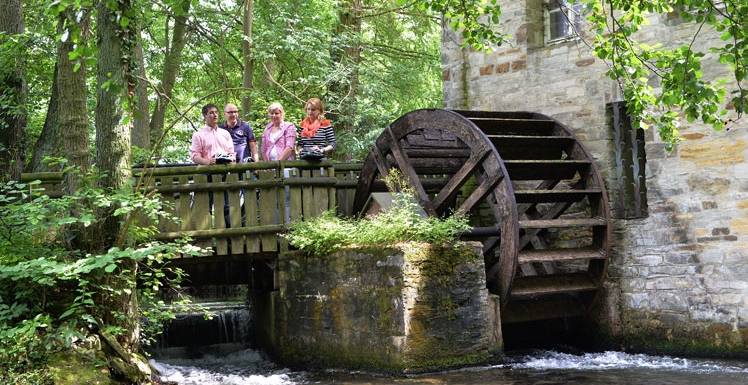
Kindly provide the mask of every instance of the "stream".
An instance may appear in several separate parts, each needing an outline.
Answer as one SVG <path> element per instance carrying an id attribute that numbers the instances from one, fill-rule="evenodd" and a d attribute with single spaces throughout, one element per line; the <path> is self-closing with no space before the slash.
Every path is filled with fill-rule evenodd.
<path id="1" fill-rule="evenodd" d="M 468 385 L 477 384 L 512 385 L 588 385 L 592 384 L 609 385 L 667 384 L 680 385 L 743 385 L 748 383 L 748 361 L 693 359 L 615 352 L 589 353 L 578 355 L 547 351 L 524 354 L 509 355 L 502 364 L 469 368 L 451 371 L 398 377 L 384 376 L 361 372 L 336 370 L 317 372 L 293 371 L 277 366 L 255 350 L 246 349 L 225 353 L 209 354 L 197 359 L 159 357 L 152 362 L 162 375 L 162 379 L 184 385 L 251 385 L 326 384 L 357 385 L 410 384 L 437 385 L 442 384 Z"/>

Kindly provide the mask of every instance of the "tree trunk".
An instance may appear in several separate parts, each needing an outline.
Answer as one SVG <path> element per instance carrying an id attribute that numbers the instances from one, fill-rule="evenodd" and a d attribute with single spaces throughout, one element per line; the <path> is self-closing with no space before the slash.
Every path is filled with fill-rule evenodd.
<path id="1" fill-rule="evenodd" d="M 253 0 L 245 0 L 243 24 L 243 29 L 244 37 L 242 43 L 243 60 L 244 64 L 243 75 L 243 95 L 241 104 L 242 108 L 242 113 L 245 121 L 250 120 L 251 100 L 250 92 L 253 87 L 253 79 L 254 61 L 252 53 L 252 40 L 253 12 L 254 4 Z"/>
<path id="2" fill-rule="evenodd" d="M 26 54 L 21 50 L 25 49 L 23 42 L 18 48 L 22 51 L 16 52 L 15 58 L 1 64 L 6 68 L 0 68 L 0 95 L 4 100 L 0 107 L 0 180 L 8 178 L 18 180 L 23 169 L 26 145 L 26 112 L 25 107 L 27 90 L 23 71 Z M 22 34 L 24 30 L 22 5 L 20 0 L 4 0 L 4 5 L 0 17 L 0 32 L 13 36 Z"/>
<path id="3" fill-rule="evenodd" d="M 97 23 L 98 66 L 97 71 L 97 100 L 95 112 L 96 142 L 96 163 L 100 171 L 104 174 L 100 181 L 101 187 L 118 189 L 128 185 L 130 177 L 130 127 L 122 122 L 124 98 L 126 94 L 129 80 L 126 76 L 127 69 L 123 63 L 123 57 L 126 53 L 128 43 L 125 37 L 117 36 L 121 32 L 112 21 L 115 17 L 114 12 L 107 8 L 106 4 L 98 4 Z M 117 2 L 119 7 L 129 7 L 129 1 Z M 131 34 L 128 38 L 134 38 Z"/>
<path id="4" fill-rule="evenodd" d="M 74 45 L 86 41 L 89 36 L 89 14 L 87 10 L 83 10 L 83 16 L 80 22 L 76 27 L 76 17 L 72 8 L 61 13 L 57 31 L 62 33 L 65 28 L 80 28 L 79 43 L 70 38 L 58 45 L 57 68 L 57 93 L 64 102 L 59 104 L 57 112 L 59 128 L 65 155 L 71 165 L 78 167 L 82 173 L 88 172 L 90 162 L 89 154 L 86 69 L 84 58 L 79 58 L 77 64 L 69 59 L 69 54 L 74 49 Z M 67 173 L 65 177 L 64 191 L 68 194 L 72 194 L 76 190 L 78 182 L 78 176 L 73 173 Z M 76 71 L 76 64 L 80 65 Z"/>
<path id="5" fill-rule="evenodd" d="M 185 38 L 187 27 L 187 19 L 191 2 L 188 0 L 182 0 L 174 8 L 175 17 L 174 26 L 172 34 L 171 48 L 164 60 L 164 69 L 159 89 L 159 93 L 153 113 L 151 117 L 150 126 L 151 143 L 157 143 L 163 134 L 163 129 L 165 118 L 165 114 L 180 67 L 181 63 L 182 53 L 185 43 Z"/>
<path id="6" fill-rule="evenodd" d="M 56 61 L 54 68 L 52 83 L 50 93 L 50 97 L 42 131 L 34 146 L 31 163 L 28 167 L 28 172 L 36 172 L 49 171 L 49 168 L 43 163 L 43 159 L 48 156 L 58 156 L 62 154 L 62 142 L 59 128 L 58 113 L 58 65 Z"/>
<path id="7" fill-rule="evenodd" d="M 96 163 L 103 176 L 98 180 L 102 187 L 109 189 L 130 189 L 130 126 L 122 123 L 123 107 L 126 101 L 124 96 L 134 93 L 135 82 L 131 75 L 132 64 L 131 60 L 136 37 L 132 30 L 136 21 L 132 20 L 128 27 L 122 28 L 115 15 L 131 15 L 131 5 L 129 0 L 120 0 L 114 3 L 101 0 L 97 6 L 97 44 L 98 48 L 97 65 L 97 100 L 95 112 L 96 140 Z M 127 262 L 123 261 L 118 267 L 123 273 L 109 278 L 119 293 L 108 293 L 103 299 L 103 308 L 108 310 L 103 316 L 104 324 L 121 327 L 128 332 L 121 341 L 127 349 L 136 349 L 138 341 L 138 326 L 136 292 L 134 285 L 137 267 L 133 261 Z M 114 208 L 98 213 L 101 225 L 98 233 L 102 252 L 112 246 L 123 247 L 121 240 L 123 236 L 120 219 L 112 215 Z"/>
<path id="8" fill-rule="evenodd" d="M 345 78 L 331 82 L 330 89 L 332 98 L 329 102 L 334 102 L 339 108 L 336 114 L 336 126 L 339 130 L 351 132 L 353 128 L 356 106 L 359 65 L 361 61 L 361 49 L 360 45 L 361 23 L 362 4 L 361 0 L 343 0 L 338 12 L 339 21 L 335 33 L 336 38 L 331 49 L 331 55 L 334 65 L 338 66 L 344 70 Z"/>
<path id="9" fill-rule="evenodd" d="M 145 63 L 144 58 L 142 41 L 139 37 L 135 49 L 135 57 L 137 65 L 137 71 L 138 77 L 136 81 L 135 97 L 136 101 L 131 140 L 133 146 L 137 146 L 142 149 L 150 149 L 151 145 L 150 140 L 149 117 L 148 86 L 146 79 Z"/>

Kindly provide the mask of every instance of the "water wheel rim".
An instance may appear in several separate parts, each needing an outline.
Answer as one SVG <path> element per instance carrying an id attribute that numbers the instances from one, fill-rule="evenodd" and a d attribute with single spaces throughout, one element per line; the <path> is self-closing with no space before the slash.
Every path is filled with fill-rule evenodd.
<path id="1" fill-rule="evenodd" d="M 500 230 L 498 236 L 500 238 L 498 262 L 492 266 L 487 266 L 487 280 L 492 284 L 491 290 L 499 294 L 501 302 L 505 304 L 508 300 L 517 266 L 519 228 L 517 211 L 512 184 L 503 161 L 486 135 L 472 122 L 456 112 L 438 109 L 420 109 L 403 115 L 386 128 L 376 141 L 365 162 L 361 172 L 354 202 L 354 212 L 360 212 L 377 175 L 387 175 L 390 166 L 386 157 L 391 154 L 396 166 L 401 170 L 416 191 L 419 202 L 429 215 L 436 215 L 449 195 L 454 192 L 454 178 L 464 179 L 466 173 L 470 175 L 479 175 L 481 185 L 476 190 L 478 196 L 466 211 L 482 200 L 488 200 L 496 224 Z M 406 151 L 401 148 L 400 141 L 415 132 L 434 128 L 443 130 L 453 135 L 470 149 L 470 158 L 453 176 L 444 188 L 450 188 L 452 191 L 442 189 L 433 199 L 425 192 L 418 174 L 411 165 Z M 481 173 L 481 169 L 487 173 L 484 178 Z M 495 205 L 490 202 L 491 196 L 495 201 Z"/>

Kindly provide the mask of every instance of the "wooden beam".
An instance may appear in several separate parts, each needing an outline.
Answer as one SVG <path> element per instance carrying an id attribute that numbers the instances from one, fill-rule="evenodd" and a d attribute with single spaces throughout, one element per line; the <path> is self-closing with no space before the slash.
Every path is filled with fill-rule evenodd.
<path id="1" fill-rule="evenodd" d="M 418 196 L 419 202 L 424 209 L 429 215 L 433 216 L 437 215 L 433 205 L 423 187 L 417 174 L 411 165 L 409 160 L 400 146 L 398 138 L 394 134 L 390 125 L 384 130 L 388 133 L 390 147 L 400 169 L 405 175 L 409 179 L 410 183 L 414 188 Z"/>

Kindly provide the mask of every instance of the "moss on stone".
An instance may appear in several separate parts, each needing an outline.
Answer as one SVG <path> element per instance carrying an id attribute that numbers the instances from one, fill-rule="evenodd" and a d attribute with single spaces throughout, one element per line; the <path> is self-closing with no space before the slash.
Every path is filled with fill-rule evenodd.
<path id="1" fill-rule="evenodd" d="M 483 273 L 481 253 L 472 244 L 438 245 L 411 242 L 384 248 L 345 248 L 332 255 L 316 256 L 297 252 L 284 254 L 278 266 L 296 271 L 282 277 L 280 284 L 284 304 L 278 308 L 280 328 L 296 317 L 304 317 L 294 330 L 288 325 L 287 333 L 281 333 L 274 349 L 282 363 L 292 366 L 348 368 L 393 373 L 434 371 L 486 362 L 491 356 L 487 340 L 466 338 L 466 329 L 456 324 L 467 292 L 453 289 L 468 282 L 471 288 Z"/>
<path id="2" fill-rule="evenodd" d="M 100 353 L 94 354 L 66 353 L 59 353 L 52 356 L 48 363 L 48 370 L 54 380 L 54 385 L 121 385 L 120 383 L 110 378 L 106 358 Z"/>
<path id="3" fill-rule="evenodd" d="M 625 323 L 622 338 L 622 344 L 626 349 L 650 353 L 705 357 L 723 357 L 744 358 L 748 357 L 748 342 L 746 338 L 748 334 L 748 328 L 733 329 L 732 325 L 691 321 L 683 323 L 673 324 L 663 321 L 658 315 L 647 312 L 629 312 Z"/>

